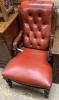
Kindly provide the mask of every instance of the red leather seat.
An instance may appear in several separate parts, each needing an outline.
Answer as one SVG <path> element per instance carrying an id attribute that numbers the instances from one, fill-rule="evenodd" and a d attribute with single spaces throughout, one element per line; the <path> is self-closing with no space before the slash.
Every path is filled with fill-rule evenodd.
<path id="1" fill-rule="evenodd" d="M 50 90 L 52 83 L 52 68 L 51 64 L 48 63 L 48 59 L 49 53 L 48 54 L 49 46 L 50 38 L 52 31 L 51 27 L 52 25 L 52 24 L 53 6 L 54 8 L 53 3 L 37 1 L 26 1 L 24 2 L 23 2 L 19 8 L 19 16 L 21 31 L 19 34 L 20 35 L 16 38 L 16 42 L 13 43 L 16 44 L 21 44 L 21 42 L 22 42 L 24 46 L 23 51 L 19 53 L 7 64 L 2 73 L 3 76 L 12 81 L 16 81 L 18 83 L 22 83 L 24 84 L 33 86 L 43 88 L 47 90 Z M 8 81 L 9 83 L 11 82 L 9 81 Z M 47 94 L 47 91 L 46 92 Z"/>
<path id="2" fill-rule="evenodd" d="M 16 79 L 16 82 L 21 83 L 28 84 L 29 85 L 33 85 L 37 87 L 45 88 L 49 89 L 51 87 L 52 81 L 52 69 L 50 63 L 49 65 L 47 61 L 48 59 L 48 52 L 46 51 L 35 50 L 34 48 L 34 50 L 32 49 L 24 48 L 22 53 L 18 53 L 18 55 L 12 59 L 6 67 L 4 71 L 3 70 L 3 74 L 6 78 L 7 77 L 11 80 L 15 81 Z"/>

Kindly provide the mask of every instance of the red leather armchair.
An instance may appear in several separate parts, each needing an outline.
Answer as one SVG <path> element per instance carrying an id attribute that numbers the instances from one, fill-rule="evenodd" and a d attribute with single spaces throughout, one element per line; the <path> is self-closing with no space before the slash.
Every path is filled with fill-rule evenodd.
<path id="1" fill-rule="evenodd" d="M 22 83 L 23 84 L 32 86 L 44 89 L 44 95 L 47 97 L 52 84 L 52 65 L 48 62 L 49 54 L 52 55 L 49 52 L 50 49 L 49 48 L 50 44 L 48 44 L 52 41 L 49 39 L 51 39 L 54 37 L 50 38 L 52 33 L 52 18 L 54 7 L 53 3 L 48 2 L 30 1 L 26 1 L 20 4 L 22 5 L 19 8 L 19 17 L 21 29 L 21 31 L 17 37 L 16 38 L 16 39 L 13 44 L 14 45 L 14 49 L 18 49 L 16 48 L 19 47 L 18 50 L 22 51 L 20 52 L 18 52 L 16 56 L 12 59 L 10 61 L 3 70 L 2 74 L 4 78 L 5 78 L 9 85 L 10 86 L 12 87 L 12 81 L 14 81 L 18 83 Z M 22 47 L 22 49 L 19 48 Z M 54 28 L 54 25 L 53 26 Z"/>

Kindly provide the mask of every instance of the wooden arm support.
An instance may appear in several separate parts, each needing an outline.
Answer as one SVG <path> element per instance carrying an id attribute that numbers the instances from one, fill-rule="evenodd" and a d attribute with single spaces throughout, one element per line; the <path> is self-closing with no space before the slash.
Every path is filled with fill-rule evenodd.
<path id="1" fill-rule="evenodd" d="M 50 41 L 49 48 L 49 55 L 48 62 L 51 63 L 53 62 L 53 55 L 52 51 L 53 47 L 54 35 L 53 33 L 50 37 Z"/>

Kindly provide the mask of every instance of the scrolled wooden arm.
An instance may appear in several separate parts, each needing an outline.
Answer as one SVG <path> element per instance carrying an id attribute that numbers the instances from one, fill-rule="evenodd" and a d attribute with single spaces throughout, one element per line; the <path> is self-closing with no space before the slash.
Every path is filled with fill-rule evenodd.
<path id="1" fill-rule="evenodd" d="M 22 40 L 22 31 L 20 31 L 18 35 L 13 42 L 13 51 L 16 52 L 16 49 L 21 42 Z"/>

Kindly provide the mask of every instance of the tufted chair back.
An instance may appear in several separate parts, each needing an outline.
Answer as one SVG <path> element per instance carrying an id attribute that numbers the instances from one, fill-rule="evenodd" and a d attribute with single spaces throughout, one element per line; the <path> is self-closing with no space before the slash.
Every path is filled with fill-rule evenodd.
<path id="1" fill-rule="evenodd" d="M 49 45 L 49 39 L 51 32 L 51 26 L 52 22 L 51 24 L 52 20 L 51 22 L 52 18 L 52 12 L 53 6 L 52 8 L 52 3 L 42 2 L 44 3 L 40 2 L 37 2 L 37 0 L 35 4 L 35 1 L 30 3 L 29 4 L 30 1 L 25 2 L 27 3 L 22 3 L 20 9 L 19 7 L 20 21 L 21 19 L 20 23 L 22 20 L 22 26 L 23 30 L 22 28 L 23 32 L 23 42 L 25 47 L 34 48 L 36 49 L 47 50 Z"/>

